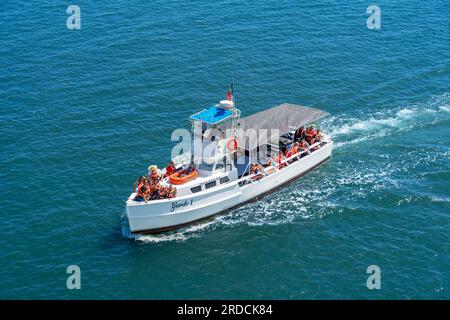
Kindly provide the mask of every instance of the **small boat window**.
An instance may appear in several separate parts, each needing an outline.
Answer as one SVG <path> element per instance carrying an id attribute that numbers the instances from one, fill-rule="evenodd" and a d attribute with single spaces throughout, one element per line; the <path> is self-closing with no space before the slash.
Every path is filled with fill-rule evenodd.
<path id="1" fill-rule="evenodd" d="M 201 191 L 201 185 L 199 185 L 194 187 L 193 187 L 190 189 L 192 193 L 195 193 Z"/>
<path id="2" fill-rule="evenodd" d="M 205 189 L 208 189 L 212 187 L 216 186 L 217 182 L 216 180 L 209 182 L 205 184 Z"/>
<path id="3" fill-rule="evenodd" d="M 228 182 L 230 180 L 228 176 L 226 176 L 221 178 L 220 179 L 220 183 L 222 184 Z"/>
<path id="4" fill-rule="evenodd" d="M 215 165 L 211 164 L 201 163 L 199 166 L 199 170 L 204 171 L 211 171 L 213 170 L 213 166 Z"/>

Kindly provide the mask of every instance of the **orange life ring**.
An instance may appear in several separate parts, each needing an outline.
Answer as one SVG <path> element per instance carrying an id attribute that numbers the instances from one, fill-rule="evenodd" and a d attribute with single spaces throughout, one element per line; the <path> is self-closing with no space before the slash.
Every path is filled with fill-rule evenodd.
<path id="1" fill-rule="evenodd" d="M 179 185 L 186 183 L 193 180 L 198 177 L 198 172 L 196 171 L 194 171 L 189 174 L 182 177 L 179 176 L 186 171 L 182 170 L 181 172 L 176 172 L 169 176 L 169 179 L 172 184 Z"/>
<path id="2" fill-rule="evenodd" d="M 230 138 L 227 143 L 227 147 L 231 152 L 232 150 L 232 152 L 237 150 L 238 146 L 238 144 L 237 139 L 233 137 L 234 138 Z"/>

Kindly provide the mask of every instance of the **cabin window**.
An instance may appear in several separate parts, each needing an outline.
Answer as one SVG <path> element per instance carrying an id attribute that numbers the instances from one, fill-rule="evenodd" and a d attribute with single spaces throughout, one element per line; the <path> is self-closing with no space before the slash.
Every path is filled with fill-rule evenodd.
<path id="1" fill-rule="evenodd" d="M 216 186 L 217 182 L 216 180 L 209 182 L 205 184 L 205 189 L 208 189 L 212 187 Z"/>
<path id="2" fill-rule="evenodd" d="M 222 168 L 224 167 L 223 163 L 217 163 L 215 169 L 216 170 L 224 169 Z"/>
<path id="3" fill-rule="evenodd" d="M 199 170 L 204 171 L 212 171 L 213 169 L 213 164 L 211 164 L 201 163 L 199 166 Z"/>
<path id="4" fill-rule="evenodd" d="M 228 182 L 230 180 L 228 176 L 226 176 L 221 178 L 220 179 L 220 183 L 222 184 Z"/>
<path id="5" fill-rule="evenodd" d="M 193 187 L 190 189 L 192 193 L 195 193 L 201 191 L 201 185 L 199 185 L 194 187 Z"/>

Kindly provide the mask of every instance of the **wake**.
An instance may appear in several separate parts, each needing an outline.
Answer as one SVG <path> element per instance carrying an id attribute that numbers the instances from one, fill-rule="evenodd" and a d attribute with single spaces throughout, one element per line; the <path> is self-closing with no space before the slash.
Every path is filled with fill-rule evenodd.
<path id="1" fill-rule="evenodd" d="M 366 116 L 359 114 L 354 115 L 348 114 L 331 117 L 323 122 L 322 126 L 325 132 L 329 132 L 335 143 L 335 148 L 339 148 L 350 145 L 381 138 L 394 134 L 408 131 L 426 126 L 438 124 L 450 119 L 450 93 L 447 93 L 433 98 L 428 102 L 424 104 L 420 104 L 397 108 L 384 108 Z"/>

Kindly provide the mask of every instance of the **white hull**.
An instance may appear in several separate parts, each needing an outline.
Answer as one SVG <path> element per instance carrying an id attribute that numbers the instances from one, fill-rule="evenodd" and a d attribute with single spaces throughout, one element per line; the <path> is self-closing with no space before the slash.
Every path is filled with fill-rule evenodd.
<path id="1" fill-rule="evenodd" d="M 334 144 L 330 141 L 325 145 L 311 154 L 292 163 L 282 169 L 259 180 L 253 181 L 252 183 L 240 186 L 239 183 L 242 179 L 234 181 L 194 194 L 168 199 L 154 200 L 147 203 L 128 200 L 126 208 L 130 230 L 135 233 L 158 232 L 176 228 L 209 217 L 238 206 L 262 196 L 294 180 L 307 173 L 331 157 L 332 145 Z"/>

